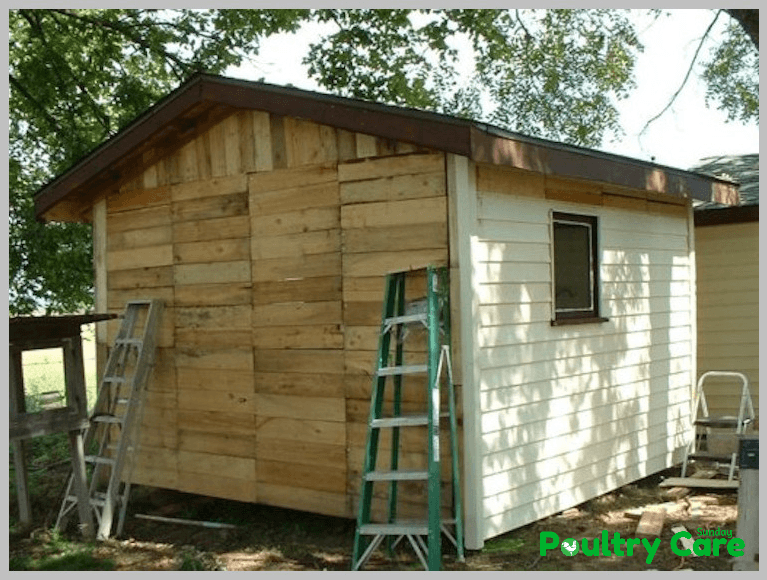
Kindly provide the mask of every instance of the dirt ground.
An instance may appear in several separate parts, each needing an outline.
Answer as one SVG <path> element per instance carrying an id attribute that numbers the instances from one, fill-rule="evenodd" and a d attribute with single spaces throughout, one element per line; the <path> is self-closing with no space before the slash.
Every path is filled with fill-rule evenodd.
<path id="1" fill-rule="evenodd" d="M 674 493 L 658 486 L 662 476 L 677 474 L 668 472 L 646 479 L 561 513 L 488 541 L 482 551 L 468 551 L 464 562 L 456 562 L 454 548 L 446 542 L 443 559 L 443 569 L 460 571 L 505 570 L 732 570 L 732 559 L 724 549 L 721 556 L 680 557 L 671 550 L 672 527 L 681 524 L 697 539 L 701 529 L 735 530 L 737 517 L 737 491 L 675 489 Z M 354 521 L 137 486 L 132 493 L 123 537 L 97 543 L 92 552 L 93 558 L 110 560 L 115 569 L 139 571 L 188 570 L 349 570 L 354 528 Z M 646 549 L 638 547 L 633 555 L 567 556 L 558 547 L 540 555 L 541 532 L 555 532 L 560 540 L 588 538 L 590 546 L 606 530 L 610 539 L 616 531 L 624 538 L 635 538 L 640 515 L 651 506 L 663 508 L 666 513 L 658 550 L 649 564 Z M 50 550 L 50 530 L 43 526 L 31 531 L 10 530 L 9 556 L 30 556 Z M 392 558 L 383 553 L 375 554 L 365 568 L 374 570 L 417 570 L 421 567 L 410 549 L 403 545 Z M 207 522 L 225 522 L 237 528 L 217 529 L 188 524 L 164 523 L 143 519 L 139 515 L 153 515 Z M 77 539 L 71 531 L 65 536 Z"/>

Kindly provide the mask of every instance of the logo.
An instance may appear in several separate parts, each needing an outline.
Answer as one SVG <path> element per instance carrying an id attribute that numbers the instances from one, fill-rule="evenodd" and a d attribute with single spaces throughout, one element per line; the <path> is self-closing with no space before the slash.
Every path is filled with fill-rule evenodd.
<path id="1" fill-rule="evenodd" d="M 644 556 L 646 564 L 651 564 L 661 545 L 661 538 L 655 538 L 651 541 L 646 538 L 622 538 L 619 532 L 611 534 L 604 529 L 598 537 L 577 539 L 567 538 L 560 542 L 559 534 L 547 531 L 541 532 L 539 544 L 541 556 L 545 556 L 547 552 L 559 547 L 564 555 L 572 557 L 579 553 L 588 556 Z M 679 556 L 716 556 L 727 554 L 733 557 L 739 557 L 744 555 L 745 541 L 734 536 L 732 530 L 708 530 L 701 528 L 696 529 L 699 537 L 693 542 L 691 533 L 683 528 L 673 535 L 670 542 L 670 548 L 673 553 Z"/>
<path id="2" fill-rule="evenodd" d="M 564 554 L 568 556 L 573 556 L 579 552 L 577 542 L 574 538 L 569 538 L 563 541 L 561 545 L 561 549 Z"/>

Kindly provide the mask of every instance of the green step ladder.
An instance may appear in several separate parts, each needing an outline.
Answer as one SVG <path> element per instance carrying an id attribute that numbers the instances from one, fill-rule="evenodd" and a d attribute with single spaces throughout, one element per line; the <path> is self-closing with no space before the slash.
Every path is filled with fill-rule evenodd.
<path id="1" fill-rule="evenodd" d="M 359 507 L 353 550 L 352 569 L 359 570 L 387 537 L 390 551 L 404 538 L 408 540 L 424 568 L 428 570 L 441 570 L 442 533 L 448 538 L 456 548 L 458 561 L 464 561 L 463 528 L 457 441 L 457 424 L 450 352 L 450 315 L 448 271 L 446 267 L 430 266 L 424 269 L 390 273 L 386 277 L 382 319 L 378 348 L 376 370 L 373 380 L 370 411 Z M 421 470 L 399 470 L 400 429 L 425 427 L 427 432 L 427 465 Z M 427 489 L 427 518 L 422 521 L 402 520 L 397 517 L 398 499 L 398 485 L 399 481 L 424 481 Z M 449 437 L 451 450 L 452 518 L 443 519 L 441 511 L 440 418 L 449 420 Z M 405 375 L 427 375 L 427 411 L 419 415 L 402 415 L 403 379 Z M 427 364 L 404 364 L 404 343 L 412 325 L 424 325 L 427 335 Z M 383 523 L 372 522 L 373 487 L 376 482 L 388 482 L 388 519 Z M 426 274 L 426 298 L 409 302 L 405 300 L 406 279 L 422 273 Z M 383 430 L 391 430 L 391 447 L 390 470 L 377 470 L 379 440 Z M 391 416 L 384 416 L 385 388 L 391 376 L 394 388 Z M 444 381 L 447 388 L 446 405 L 442 400 L 441 386 Z M 389 363 L 394 339 L 394 362 Z"/>

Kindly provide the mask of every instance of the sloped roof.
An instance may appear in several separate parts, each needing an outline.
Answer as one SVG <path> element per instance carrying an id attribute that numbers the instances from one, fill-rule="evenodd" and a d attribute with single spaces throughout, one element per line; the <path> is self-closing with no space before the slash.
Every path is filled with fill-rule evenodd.
<path id="1" fill-rule="evenodd" d="M 704 158 L 690 170 L 694 172 L 718 177 L 724 177 L 739 183 L 740 206 L 759 205 L 759 153 L 743 155 L 726 155 Z M 694 204 L 697 210 L 724 208 L 731 206 L 712 202 L 702 202 Z"/>
<path id="2" fill-rule="evenodd" d="M 280 115 L 298 117 L 342 129 L 410 143 L 467 157 L 476 162 L 503 165 L 563 177 L 586 179 L 637 189 L 643 189 L 671 196 L 729 203 L 737 202 L 737 188 L 731 180 L 708 176 L 643 161 L 509 132 L 497 127 L 450 116 L 317 93 L 298 89 L 198 73 L 132 123 L 41 189 L 35 196 L 35 211 L 38 219 L 84 218 L 83 211 L 95 196 L 118 187 L 235 111 L 243 109 L 261 110 Z"/>

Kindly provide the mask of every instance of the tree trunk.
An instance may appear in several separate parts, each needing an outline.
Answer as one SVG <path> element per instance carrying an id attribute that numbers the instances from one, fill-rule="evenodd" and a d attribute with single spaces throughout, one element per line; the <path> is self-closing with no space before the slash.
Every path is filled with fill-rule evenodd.
<path id="1" fill-rule="evenodd" d="M 751 39 L 757 49 L 759 49 L 759 9 L 726 9 L 727 13 L 738 22 Z"/>

